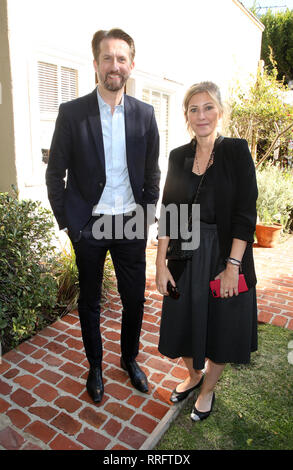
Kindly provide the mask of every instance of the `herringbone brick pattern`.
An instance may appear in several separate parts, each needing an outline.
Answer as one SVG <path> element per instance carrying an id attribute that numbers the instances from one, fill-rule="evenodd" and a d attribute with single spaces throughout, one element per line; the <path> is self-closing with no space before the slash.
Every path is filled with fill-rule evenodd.
<path id="1" fill-rule="evenodd" d="M 105 394 L 101 404 L 96 405 L 91 402 L 85 389 L 88 364 L 83 350 L 78 315 L 75 310 L 5 355 L 0 363 L 0 449 L 24 449 L 74 450 L 91 449 L 149 449 L 171 420 L 177 408 L 169 402 L 170 391 L 187 375 L 181 360 L 170 360 L 161 356 L 157 349 L 162 296 L 156 291 L 154 279 L 155 269 L 154 264 L 156 247 L 149 247 L 147 253 L 147 284 L 145 310 L 138 361 L 149 378 L 150 390 L 148 394 L 142 394 L 133 388 L 127 375 L 120 367 L 120 319 L 121 303 L 116 291 L 109 292 L 107 300 L 103 307 L 101 325 L 104 341 L 103 373 L 105 384 Z M 258 296 L 259 320 L 293 330 L 293 235 L 273 249 L 254 247 L 258 279 Z"/>

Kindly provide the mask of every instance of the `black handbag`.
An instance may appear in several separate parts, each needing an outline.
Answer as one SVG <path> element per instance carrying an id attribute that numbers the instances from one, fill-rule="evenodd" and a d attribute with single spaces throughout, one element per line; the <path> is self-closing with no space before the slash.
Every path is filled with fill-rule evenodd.
<path id="1" fill-rule="evenodd" d="M 179 260 L 183 261 L 187 260 L 191 258 L 193 254 L 193 249 L 182 249 L 182 243 L 187 243 L 189 240 L 184 240 L 179 237 L 176 239 L 170 239 L 169 242 L 166 254 L 166 259 L 171 260 Z M 192 204 L 196 204 L 198 197 L 200 188 L 204 177 L 206 172 L 202 176 L 202 177 L 198 186 L 196 194 Z M 191 231 L 192 221 L 192 217 L 190 214 L 188 221 L 188 230 Z"/>
<path id="2" fill-rule="evenodd" d="M 166 254 L 166 259 L 171 260 L 179 260 L 184 261 L 192 258 L 193 253 L 193 249 L 186 250 L 182 249 L 182 243 L 187 243 L 189 240 L 183 240 L 179 237 L 176 239 L 170 239 L 169 242 Z M 210 165 L 211 161 L 213 161 L 216 146 L 223 140 L 223 136 L 219 136 L 215 142 L 214 148 L 212 152 L 208 163 L 204 173 L 203 174 L 200 181 L 194 198 L 192 204 L 196 204 L 199 195 L 200 189 L 207 171 Z M 192 215 L 190 215 L 188 221 L 188 228 L 191 232 L 192 222 Z"/>

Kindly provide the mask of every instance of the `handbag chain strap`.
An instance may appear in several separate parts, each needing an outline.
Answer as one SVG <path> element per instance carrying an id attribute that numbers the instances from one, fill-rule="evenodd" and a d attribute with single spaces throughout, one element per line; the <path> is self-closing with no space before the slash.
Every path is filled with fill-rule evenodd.
<path id="1" fill-rule="evenodd" d="M 205 170 L 201 178 L 194 198 L 192 202 L 192 206 L 194 203 L 195 205 L 198 198 L 200 190 L 201 187 L 205 176 L 208 169 L 214 157 L 215 151 L 213 150 L 211 154 Z M 188 220 L 188 224 L 190 225 L 192 216 L 192 210 Z"/>
<path id="2" fill-rule="evenodd" d="M 200 189 L 202 185 L 204 177 L 205 177 L 206 173 L 212 162 L 214 158 L 216 148 L 224 138 L 224 137 L 220 135 L 220 136 L 217 137 L 215 141 L 213 150 L 211 154 L 205 170 L 202 176 L 197 189 L 196 194 L 193 200 L 192 204 L 196 204 L 197 199 L 199 194 Z M 190 226 L 192 215 L 192 210 L 191 213 L 189 217 L 188 223 Z"/>

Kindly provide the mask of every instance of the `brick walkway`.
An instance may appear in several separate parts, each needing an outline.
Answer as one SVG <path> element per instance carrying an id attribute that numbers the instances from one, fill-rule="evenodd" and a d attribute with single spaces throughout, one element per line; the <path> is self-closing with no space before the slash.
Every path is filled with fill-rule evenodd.
<path id="1" fill-rule="evenodd" d="M 168 399 L 171 391 L 186 375 L 181 360 L 169 360 L 161 356 L 157 350 L 161 303 L 161 297 L 155 289 L 154 270 L 155 248 L 149 248 L 148 253 L 146 301 L 140 352 L 138 360 L 149 377 L 150 389 L 149 394 L 143 394 L 132 388 L 127 374 L 120 369 L 120 302 L 116 292 L 111 292 L 103 310 L 101 322 L 104 341 L 103 373 L 105 382 L 105 394 L 101 404 L 95 406 L 89 398 L 85 389 L 85 382 L 87 375 L 87 361 L 84 355 L 77 312 L 72 312 L 4 356 L 0 365 L 0 449 L 46 449 L 50 450 L 115 449 L 152 449 L 171 421 L 179 413 L 180 405 L 172 406 Z M 254 247 L 258 281 L 259 320 L 293 330 L 293 235 L 288 240 L 272 249 Z"/>

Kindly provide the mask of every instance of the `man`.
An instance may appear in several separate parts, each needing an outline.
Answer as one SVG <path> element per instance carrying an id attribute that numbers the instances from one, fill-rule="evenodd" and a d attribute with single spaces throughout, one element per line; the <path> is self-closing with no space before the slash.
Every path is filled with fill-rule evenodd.
<path id="1" fill-rule="evenodd" d="M 121 349 L 121 367 L 127 371 L 134 387 L 143 392 L 148 392 L 147 378 L 135 360 L 139 349 L 139 342 L 143 313 L 145 282 L 145 253 L 147 233 L 142 237 L 127 237 L 124 232 L 121 237 L 121 226 L 117 228 L 117 222 L 121 222 L 123 230 L 141 206 L 146 214 L 149 205 L 156 205 L 159 195 L 160 172 L 158 167 L 159 137 L 153 107 L 124 94 L 124 86 L 134 66 L 135 47 L 132 38 L 120 29 L 96 32 L 92 41 L 94 65 L 98 80 L 98 86 L 91 94 L 61 105 L 52 141 L 46 177 L 49 199 L 60 229 L 66 229 L 74 247 L 79 275 L 80 294 L 78 308 L 84 345 L 90 367 L 86 387 L 94 402 L 100 402 L 104 391 L 102 375 L 102 341 L 100 331 L 100 302 L 104 263 L 107 251 L 111 254 L 122 304 Z M 108 230 L 102 230 L 107 224 Z"/>

